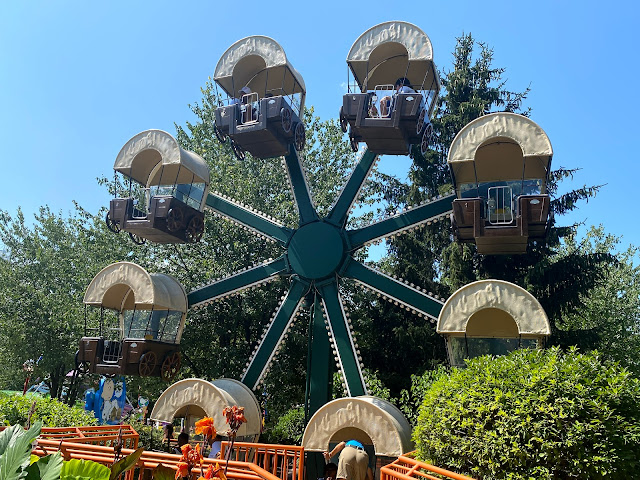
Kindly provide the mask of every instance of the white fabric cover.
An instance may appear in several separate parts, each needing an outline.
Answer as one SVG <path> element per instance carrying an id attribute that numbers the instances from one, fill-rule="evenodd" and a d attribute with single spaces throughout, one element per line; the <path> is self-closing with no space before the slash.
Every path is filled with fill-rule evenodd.
<path id="1" fill-rule="evenodd" d="M 203 158 L 192 152 L 182 149 L 175 138 L 166 132 L 159 130 L 147 130 L 136 135 L 125 144 L 118 154 L 113 169 L 129 177 L 146 187 L 162 184 L 167 185 L 197 183 L 204 183 L 208 185 L 210 181 L 209 168 Z M 162 175 L 162 182 L 160 183 L 160 175 Z"/>
<path id="2" fill-rule="evenodd" d="M 430 39 L 420 28 L 410 23 L 401 21 L 392 21 L 382 23 L 371 28 L 365 32 L 354 42 L 347 56 L 347 62 L 352 71 L 359 86 L 364 92 L 365 86 L 372 90 L 376 85 L 393 84 L 399 78 L 405 76 L 416 86 L 420 85 L 426 76 L 425 88 L 429 87 L 434 79 L 434 90 L 439 90 L 439 79 L 433 61 L 433 51 Z M 407 59 L 410 63 L 410 68 L 407 72 Z"/>
<path id="3" fill-rule="evenodd" d="M 222 414 L 224 407 L 236 405 L 245 408 L 244 412 L 247 422 L 241 425 L 237 435 L 241 437 L 260 434 L 262 420 L 260 407 L 257 400 L 249 388 L 236 380 L 224 378 L 209 382 L 205 380 L 195 378 L 191 378 L 176 382 L 164 391 L 157 400 L 150 415 L 151 419 L 163 422 L 172 422 L 175 415 L 178 411 L 187 406 L 196 406 L 201 408 L 207 415 L 213 419 L 216 430 L 222 435 L 229 429 L 225 416 Z"/>
<path id="4" fill-rule="evenodd" d="M 392 404 L 384 400 L 370 396 L 359 396 L 333 400 L 322 407 L 312 416 L 305 429 L 302 440 L 302 445 L 306 450 L 319 452 L 328 450 L 330 443 L 356 439 L 366 444 L 371 438 L 376 456 L 391 456 L 396 457 L 414 449 L 411 439 L 411 427 L 402 413 Z M 359 431 L 366 435 L 357 439 Z M 343 433 L 344 437 L 335 435 L 339 432 Z"/>
<path id="5" fill-rule="evenodd" d="M 509 282 L 498 280 L 481 280 L 469 284 L 456 291 L 445 303 L 438 318 L 437 327 L 437 333 L 448 335 L 465 335 L 468 321 L 474 313 L 484 309 L 493 308 L 501 310 L 509 314 L 517 324 L 519 335 L 533 337 L 547 336 L 551 333 L 549 321 L 546 313 L 536 298 L 523 288 Z"/>
<path id="6" fill-rule="evenodd" d="M 502 163 L 488 169 L 493 171 L 478 172 L 474 165 L 478 159 L 480 147 L 484 147 L 493 139 L 502 142 L 504 152 L 500 152 L 500 148 L 494 148 L 490 156 L 494 158 L 503 157 L 510 157 L 516 163 L 513 167 L 515 179 L 521 178 L 523 169 L 522 161 L 525 161 L 525 178 L 541 178 L 546 179 L 553 153 L 552 147 L 548 137 L 542 128 L 528 118 L 517 114 L 505 112 L 498 112 L 479 117 L 468 124 L 457 134 L 450 147 L 448 155 L 448 162 L 452 169 L 457 183 L 481 181 L 488 180 L 487 176 L 493 176 L 495 180 L 502 180 L 495 175 L 508 175 L 509 165 Z M 514 142 L 522 150 L 514 155 L 512 146 Z"/>
<path id="7" fill-rule="evenodd" d="M 262 99 L 267 91 L 273 89 L 283 88 L 288 95 L 301 93 L 301 112 L 304 107 L 304 99 L 306 91 L 304 80 L 298 71 L 290 64 L 282 47 L 276 41 L 269 37 L 257 35 L 239 40 L 226 50 L 219 60 L 214 72 L 214 81 L 231 97 L 239 97 L 239 90 L 246 85 Z"/>
<path id="8" fill-rule="evenodd" d="M 156 273 L 150 274 L 143 268 L 136 264 L 129 262 L 117 262 L 102 269 L 93 279 L 85 292 L 84 303 L 89 305 L 102 307 L 119 311 L 136 309 L 141 310 L 159 309 L 164 310 L 172 310 L 187 313 L 187 295 L 181 284 L 174 277 L 164 274 Z"/>

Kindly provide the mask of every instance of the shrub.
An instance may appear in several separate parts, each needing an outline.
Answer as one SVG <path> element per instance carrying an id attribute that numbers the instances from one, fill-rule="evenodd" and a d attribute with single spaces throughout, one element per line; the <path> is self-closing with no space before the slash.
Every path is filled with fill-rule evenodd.
<path id="1" fill-rule="evenodd" d="M 280 417 L 272 429 L 263 436 L 263 441 L 268 443 L 283 444 L 293 444 L 300 445 L 305 428 L 304 407 L 295 407 L 286 412 L 283 416 Z"/>
<path id="2" fill-rule="evenodd" d="M 574 349 L 564 355 L 557 347 L 546 351 L 520 350 L 503 357 L 480 357 L 469 361 L 465 369 L 455 369 L 435 381 L 426 393 L 414 434 L 419 458 L 483 479 L 524 479 L 591 478 L 626 479 L 636 477 L 640 463 L 640 381 L 617 364 L 602 362 L 598 353 L 580 354 Z"/>
<path id="3" fill-rule="evenodd" d="M 90 413 L 85 412 L 81 407 L 71 407 L 55 399 L 33 396 L 11 395 L 4 395 L 0 397 L 0 423 L 5 425 L 26 424 L 32 404 L 36 403 L 35 410 L 31 418 L 32 423 L 36 420 L 42 420 L 44 427 L 65 427 L 70 426 L 93 425 L 97 424 L 95 417 Z"/>

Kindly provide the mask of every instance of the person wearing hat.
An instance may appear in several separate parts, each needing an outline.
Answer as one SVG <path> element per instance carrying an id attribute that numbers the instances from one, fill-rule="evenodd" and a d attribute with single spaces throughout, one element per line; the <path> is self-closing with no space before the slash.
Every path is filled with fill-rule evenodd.
<path id="1" fill-rule="evenodd" d="M 373 473 L 369 465 L 369 458 L 361 442 L 354 440 L 350 440 L 346 442 L 341 442 L 330 452 L 324 452 L 323 454 L 326 461 L 340 452 L 336 477 L 336 480 L 342 479 L 347 480 L 373 480 Z"/>

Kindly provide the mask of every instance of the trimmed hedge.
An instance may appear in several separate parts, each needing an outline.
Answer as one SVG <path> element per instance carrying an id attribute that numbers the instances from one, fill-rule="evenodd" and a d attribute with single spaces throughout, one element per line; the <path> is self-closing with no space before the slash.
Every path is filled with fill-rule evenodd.
<path id="1" fill-rule="evenodd" d="M 95 418 L 92 414 L 85 412 L 81 407 L 71 407 L 55 399 L 36 396 L 24 396 L 19 395 L 0 395 L 0 423 L 6 425 L 16 425 L 14 424 L 26 425 L 29 412 L 34 401 L 36 402 L 36 407 L 31 419 L 31 423 L 37 420 L 42 420 L 44 427 L 66 427 L 71 426 L 94 425 L 98 424 Z"/>
<path id="2" fill-rule="evenodd" d="M 465 369 L 452 369 L 449 375 L 441 375 L 426 392 L 413 436 L 418 448 L 418 457 L 440 466 L 483 479 L 622 479 L 637 478 L 640 467 L 640 381 L 617 364 L 602 362 L 598 353 L 580 354 L 574 349 L 564 354 L 557 347 L 544 351 L 520 350 L 503 357 L 480 357 L 469 361 Z"/>

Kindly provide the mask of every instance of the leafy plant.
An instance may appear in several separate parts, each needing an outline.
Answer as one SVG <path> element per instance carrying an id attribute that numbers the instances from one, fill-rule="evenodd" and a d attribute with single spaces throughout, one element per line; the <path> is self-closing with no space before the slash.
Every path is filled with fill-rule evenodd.
<path id="1" fill-rule="evenodd" d="M 33 420 L 41 420 L 44 427 L 62 427 L 84 425 L 94 425 L 97 423 L 95 417 L 91 414 L 78 407 L 70 407 L 64 403 L 52 398 L 30 397 L 18 395 L 7 395 L 5 396 L 0 396 L 0 423 L 5 425 L 26 424 L 29 416 L 29 411 L 34 401 L 36 403 L 34 413 L 32 417 Z"/>
<path id="2" fill-rule="evenodd" d="M 598 351 L 580 355 L 575 348 L 564 354 L 558 347 L 546 351 L 520 350 L 503 357 L 481 357 L 468 361 L 466 369 L 452 369 L 449 375 L 442 375 L 427 389 L 413 437 L 417 445 L 419 458 L 458 471 L 485 479 L 517 479 L 594 478 L 625 479 L 636 477 L 640 462 L 640 381 L 616 363 L 603 362 Z"/>

